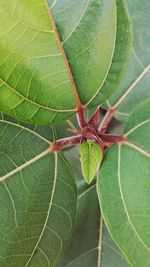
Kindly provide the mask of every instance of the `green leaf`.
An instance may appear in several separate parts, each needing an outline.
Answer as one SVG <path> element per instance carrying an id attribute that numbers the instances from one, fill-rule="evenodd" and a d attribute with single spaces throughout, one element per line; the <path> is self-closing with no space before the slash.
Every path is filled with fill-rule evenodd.
<path id="1" fill-rule="evenodd" d="M 127 141 L 114 146 L 106 153 L 99 177 L 97 189 L 99 197 L 104 218 L 106 223 L 113 238 L 120 248 L 128 260 L 131 266 L 137 266 L 148 267 L 150 262 L 150 225 L 149 221 L 150 207 L 150 140 L 150 99 L 137 107 L 131 114 L 125 127 L 125 136 L 127 137 Z"/>
<path id="2" fill-rule="evenodd" d="M 111 66 L 114 57 L 117 58 L 117 53 L 122 62 L 119 66 L 119 70 L 124 68 L 125 62 L 122 58 L 120 51 L 122 51 L 123 58 L 127 56 L 128 46 L 127 40 L 130 35 L 128 31 L 128 23 L 124 7 L 120 8 L 116 4 L 116 0 L 88 0 L 77 1 L 75 5 L 73 0 L 69 1 L 69 5 L 67 0 L 50 1 L 51 7 L 49 11 L 45 1 L 39 0 L 37 5 L 35 0 L 26 3 L 22 0 L 17 0 L 16 2 L 1 0 L 0 7 L 1 18 L 0 19 L 0 29 L 1 33 L 0 38 L 1 62 L 0 69 L 0 110 L 21 120 L 36 124 L 50 124 L 63 121 L 73 114 L 73 112 L 79 103 L 78 94 L 82 103 L 90 104 L 100 90 L 106 79 Z M 122 24 L 126 24 L 127 31 L 122 35 L 117 27 L 118 17 L 122 17 L 123 14 L 124 19 Z M 123 41 L 123 47 L 115 50 L 116 36 L 118 33 Z M 61 42 L 55 28 L 51 12 L 53 13 L 61 40 Z M 105 96 L 108 97 L 110 90 L 106 88 Z"/>
<path id="3" fill-rule="evenodd" d="M 119 87 L 115 92 L 112 97 L 110 97 L 108 104 L 112 106 L 126 93 L 128 89 L 130 89 L 128 94 L 122 100 L 116 114 L 117 118 L 123 121 L 127 120 L 130 112 L 141 102 L 149 97 L 150 97 L 150 92 L 149 88 L 150 80 L 150 64 L 149 49 L 149 45 L 150 39 L 148 26 L 150 23 L 149 9 L 150 7 L 150 1 L 148 0 L 139 1 L 135 0 L 127 0 L 130 16 L 132 22 L 133 28 L 133 35 L 132 52 L 126 72 L 122 81 Z M 142 72 L 145 75 L 141 76 Z"/>
<path id="4" fill-rule="evenodd" d="M 1 245 L 0 254 L 0 266 L 16 266 L 23 267 L 27 266 L 38 267 L 36 266 L 45 267 L 54 266 L 60 254 L 70 237 L 75 219 L 76 199 L 76 188 L 74 178 L 69 164 L 61 153 L 56 153 L 52 154 L 49 149 L 50 143 L 46 138 L 32 130 L 12 122 L 0 119 L 0 124 L 0 213 L 0 241 Z"/>
<path id="5" fill-rule="evenodd" d="M 80 146 L 80 156 L 82 171 L 84 178 L 88 184 L 90 184 L 94 178 L 95 175 L 99 167 L 103 157 L 102 152 L 102 151 L 99 145 L 93 142 L 88 140 L 88 141 L 83 142 Z"/>
<path id="6" fill-rule="evenodd" d="M 115 46 L 115 50 L 113 55 L 111 67 L 110 66 L 109 72 L 105 81 L 98 93 L 96 97 L 91 104 L 94 105 L 98 105 L 106 100 L 108 94 L 111 95 L 117 88 L 122 78 L 127 67 L 128 59 L 131 52 L 132 35 L 131 32 L 131 22 L 126 5 L 126 1 L 122 0 L 116 0 L 117 12 L 117 26 Z"/>
<path id="7" fill-rule="evenodd" d="M 102 257 L 101 266 L 99 267 L 129 267 L 128 263 L 125 260 L 125 259 L 118 249 L 115 244 L 112 240 L 109 234 L 105 225 L 104 226 L 103 234 L 102 249 Z"/>
<path id="8" fill-rule="evenodd" d="M 53 1 L 48 1 L 55 19 L 61 39 L 69 61 L 70 66 L 78 91 L 82 103 L 87 104 L 91 107 L 101 103 L 115 90 L 126 66 L 130 48 L 131 37 L 130 28 L 130 24 L 126 8 L 123 0 L 104 0 L 95 0 L 97 1 L 89 0 L 77 0 L 75 4 L 74 1 L 67 1 L 57 0 L 54 6 Z"/>
<path id="9" fill-rule="evenodd" d="M 9 116 L 9 115 L 2 113 L 0 113 L 0 119 L 8 121 L 13 122 L 16 124 L 20 125 L 26 128 L 30 129 L 46 139 L 47 139 L 48 142 L 53 141 L 57 139 L 65 138 L 71 136 L 72 134 L 72 133 L 68 131 L 68 127 L 70 127 L 70 126 L 67 121 L 63 123 L 58 124 L 54 126 L 48 126 L 34 125 L 26 123 L 23 122 L 14 118 Z M 74 116 L 73 120 L 74 119 L 73 123 L 77 122 L 74 120 L 76 119 Z"/>
<path id="10" fill-rule="evenodd" d="M 93 186 L 87 188 L 83 190 L 79 187 L 80 192 L 78 196 L 77 207 L 77 219 L 74 234 L 71 240 L 69 245 L 62 256 L 60 260 L 56 266 L 59 267 L 65 266 L 72 267 L 81 267 L 85 266 L 96 267 L 126 267 L 128 266 L 124 260 L 122 256 L 112 241 L 107 231 L 105 225 L 101 226 L 100 211 L 99 206 L 98 199 L 96 194 L 95 185 L 91 185 Z"/>
<path id="11" fill-rule="evenodd" d="M 60 121 L 70 116 L 69 110 L 70 110 L 76 107 L 75 99 L 66 65 L 63 58 L 53 27 L 52 19 L 50 19 L 48 12 L 48 8 L 43 0 L 39 0 L 37 6 L 35 0 L 26 3 L 22 0 L 18 0 L 15 2 L 2 0 L 0 4 L 1 20 L 0 29 L 1 33 L 0 40 L 1 57 L 0 76 L 0 84 L 1 88 L 0 93 L 0 109 L 4 112 L 8 113 L 13 116 L 26 121 L 41 124 L 51 124 L 49 123 Z M 65 111 L 67 109 L 68 113 L 59 113 Z M 64 98 L 64 89 L 66 93 Z"/>

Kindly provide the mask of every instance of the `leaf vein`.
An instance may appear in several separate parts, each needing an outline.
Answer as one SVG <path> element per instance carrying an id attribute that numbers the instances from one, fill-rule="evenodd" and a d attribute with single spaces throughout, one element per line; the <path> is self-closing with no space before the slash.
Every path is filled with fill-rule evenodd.
<path id="1" fill-rule="evenodd" d="M 82 14 L 79 20 L 73 29 L 67 37 L 63 40 L 62 44 L 64 44 L 72 35 L 75 31 L 76 29 L 80 24 L 84 16 L 89 5 L 90 0 L 88 0 Z"/>
<path id="2" fill-rule="evenodd" d="M 141 244 L 143 245 L 146 250 L 150 253 L 150 248 L 148 247 L 147 246 L 142 239 L 138 233 L 132 221 L 131 220 L 127 207 L 125 201 L 122 189 L 121 180 L 121 168 L 120 170 L 121 166 L 121 145 L 118 145 L 118 182 L 120 193 L 121 198 L 124 208 L 125 214 L 126 212 L 127 219 L 130 225 L 133 230 L 133 231 Z"/>
<path id="3" fill-rule="evenodd" d="M 57 180 L 57 173 L 58 157 L 56 152 L 55 154 L 55 168 L 54 175 L 53 186 L 50 199 L 49 207 L 47 213 L 47 214 L 44 225 L 39 238 L 28 261 L 25 266 L 26 267 L 28 266 L 35 252 L 38 245 L 39 245 L 45 230 L 47 226 L 48 220 L 50 215 L 53 202 L 55 192 L 56 188 Z"/>

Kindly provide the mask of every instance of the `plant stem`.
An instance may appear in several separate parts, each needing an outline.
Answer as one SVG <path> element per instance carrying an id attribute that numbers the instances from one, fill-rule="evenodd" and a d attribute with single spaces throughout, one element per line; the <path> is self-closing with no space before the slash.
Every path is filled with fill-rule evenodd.
<path id="1" fill-rule="evenodd" d="M 60 37 L 58 33 L 58 32 L 53 16 L 49 8 L 48 9 L 48 4 L 45 0 L 45 4 L 46 4 L 49 16 L 52 23 L 53 30 L 58 44 L 60 49 L 60 51 L 62 55 L 63 60 L 67 70 L 70 80 L 74 94 L 77 107 L 76 106 L 75 112 L 76 112 L 81 109 L 83 108 L 83 106 L 80 100 L 80 99 L 75 83 L 68 61 L 68 59 L 65 52 L 64 48 L 60 39 Z"/>
<path id="2" fill-rule="evenodd" d="M 85 111 L 86 110 L 82 109 L 80 111 L 76 113 L 77 120 L 80 127 L 82 130 L 86 125 L 87 127 L 88 123 L 85 117 Z"/>
<path id="3" fill-rule="evenodd" d="M 120 142 L 126 141 L 126 138 L 122 135 L 116 135 L 106 134 L 100 133 L 99 136 L 103 141 L 105 143 L 106 142 L 107 143 L 114 144 Z"/>
<path id="4" fill-rule="evenodd" d="M 127 90 L 123 95 L 114 105 L 115 106 L 110 107 L 107 112 L 103 119 L 103 120 L 98 130 L 100 131 L 98 132 L 105 133 L 108 126 L 110 122 L 114 116 L 116 111 L 120 105 L 128 95 L 134 88 L 143 78 L 149 71 L 150 69 L 150 64 L 149 64 L 140 75 Z"/>
<path id="5" fill-rule="evenodd" d="M 51 152 L 58 152 L 64 148 L 68 147 L 73 146 L 80 143 L 82 136 L 80 135 L 77 136 L 69 137 L 54 141 L 51 146 Z"/>
<path id="6" fill-rule="evenodd" d="M 99 106 L 91 117 L 89 121 L 89 123 L 93 126 L 98 127 L 99 123 L 99 119 L 100 115 L 99 117 L 100 113 L 100 109 Z"/>
<path id="7" fill-rule="evenodd" d="M 109 108 L 102 121 L 98 129 L 99 133 L 105 133 L 109 124 L 114 116 L 115 115 L 115 111 L 117 111 L 112 107 L 113 108 Z"/>

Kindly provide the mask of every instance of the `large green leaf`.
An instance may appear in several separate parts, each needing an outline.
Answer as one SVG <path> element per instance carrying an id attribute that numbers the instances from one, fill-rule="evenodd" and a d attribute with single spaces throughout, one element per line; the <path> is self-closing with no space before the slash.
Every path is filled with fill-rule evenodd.
<path id="1" fill-rule="evenodd" d="M 131 49 L 131 27 L 130 23 L 131 23 L 126 5 L 126 1 L 122 0 L 116 0 L 117 10 L 117 28 L 115 45 L 115 49 L 114 54 L 112 60 L 112 62 L 107 78 L 98 93 L 95 99 L 93 100 L 92 105 L 96 105 L 100 104 L 106 99 L 108 94 L 112 94 L 117 88 L 126 69 L 128 61 L 128 56 L 130 55 Z"/>
<path id="2" fill-rule="evenodd" d="M 150 212 L 150 136 L 150 99 L 136 108 L 131 114 L 125 127 L 127 141 L 114 146 L 107 152 L 101 169 L 97 188 L 100 201 L 104 218 L 107 225 L 112 236 L 128 260 L 131 266 L 135 267 L 140 266 L 145 267 L 149 267 L 150 261 L 150 222 L 149 218 Z"/>
<path id="3" fill-rule="evenodd" d="M 101 88 L 106 79 L 114 57 L 117 58 L 117 54 L 120 61 L 124 58 L 122 63 L 118 66 L 120 71 L 124 68 L 129 44 L 127 42 L 129 34 L 128 22 L 123 4 L 121 9 L 116 0 L 85 0 L 74 2 L 73 0 L 69 1 L 64 0 L 50 1 L 51 8 L 49 12 L 45 1 L 39 0 L 37 6 L 37 1 L 33 0 L 26 2 L 22 0 L 15 1 L 17 2 L 1 0 L 0 7 L 1 18 L 0 21 L 0 48 L 1 52 L 0 79 L 0 110 L 24 121 L 41 124 L 47 124 L 59 122 L 71 116 L 74 110 L 79 103 L 78 93 L 82 103 L 90 103 L 95 97 Z M 116 39 L 116 34 L 122 41 L 122 47 L 115 49 Z M 51 10 L 55 19 L 60 37 L 58 35 L 51 14 Z M 109 96 L 111 90 L 106 88 L 105 96 Z M 123 17 L 121 25 L 120 21 L 119 17 Z M 123 23 L 126 27 L 120 28 Z M 116 27 L 117 21 L 120 26 Z"/>
<path id="4" fill-rule="evenodd" d="M 0 211 L 0 264 L 1 266 L 22 267 L 28 266 L 37 267 L 48 267 L 54 265 L 71 234 L 75 216 L 76 192 L 76 188 L 71 168 L 62 153 L 50 153 L 50 145 L 49 141 L 39 134 L 22 126 L 9 121 L 0 120 Z"/>
<path id="5" fill-rule="evenodd" d="M 133 26 L 133 39 L 132 52 L 125 76 L 120 85 L 113 95 L 109 100 L 109 103 L 112 107 L 122 96 L 129 88 L 129 94 L 127 94 L 125 98 L 123 98 L 121 102 L 116 115 L 120 119 L 126 121 L 130 112 L 142 101 L 150 97 L 150 92 L 149 88 L 150 80 L 150 44 L 149 46 L 150 40 L 149 29 L 148 25 L 150 24 L 150 18 L 149 13 L 150 5 L 150 1 L 148 0 L 139 1 L 135 0 L 127 0 L 130 16 Z M 143 76 L 140 75 L 143 74 Z"/>
<path id="6" fill-rule="evenodd" d="M 0 11 L 1 15 L 0 24 L 0 41 L 1 59 L 0 72 L 1 78 L 0 83 L 1 87 L 0 94 L 0 108 L 1 110 L 21 119 L 31 122 L 46 124 L 68 117 L 68 113 L 64 115 L 56 111 L 72 109 L 75 107 L 75 99 L 66 65 L 63 58 L 62 53 L 55 35 L 52 23 L 48 14 L 48 9 L 44 1 L 40 0 L 37 6 L 37 1 L 33 0 L 26 2 L 18 0 L 15 2 L 2 0 L 0 3 Z"/>
<path id="7" fill-rule="evenodd" d="M 78 91 L 82 103 L 91 106 L 99 105 L 101 103 L 115 90 L 126 66 L 130 48 L 131 37 L 130 30 L 130 24 L 126 8 L 124 4 L 124 0 L 100 0 L 96 1 L 90 0 L 77 0 L 77 1 L 59 0 L 55 2 L 48 0 L 51 7 L 52 5 L 52 10 L 64 48 L 66 52 Z"/>
<path id="8" fill-rule="evenodd" d="M 46 141 L 54 141 L 54 139 L 60 139 L 68 137 L 72 135 L 74 133 L 72 133 L 68 130 L 71 128 L 69 124 L 67 122 L 71 120 L 67 120 L 66 122 L 58 124 L 54 126 L 45 126 L 29 124 L 21 121 L 9 116 L 9 115 L 2 113 L 0 113 L 0 119 L 8 121 L 13 122 L 16 124 L 20 125 L 29 129 L 30 129 L 46 139 L 48 140 Z M 72 119 L 74 119 L 73 123 L 75 123 L 75 118 Z"/>
<path id="9" fill-rule="evenodd" d="M 125 259 L 118 249 L 115 244 L 112 240 L 109 234 L 105 225 L 104 226 L 103 234 L 102 247 L 102 253 L 101 266 L 99 267 L 129 267 L 128 263 L 125 260 Z"/>
<path id="10" fill-rule="evenodd" d="M 95 184 L 83 190 L 79 187 L 80 192 L 78 196 L 77 215 L 77 220 L 75 229 L 74 234 L 70 243 L 57 265 L 57 267 L 63 267 L 61 266 L 72 267 L 81 267 L 85 266 L 94 267 L 126 267 L 128 266 L 112 241 L 107 231 L 105 226 L 101 227 L 100 211 L 97 197 L 95 188 Z"/>

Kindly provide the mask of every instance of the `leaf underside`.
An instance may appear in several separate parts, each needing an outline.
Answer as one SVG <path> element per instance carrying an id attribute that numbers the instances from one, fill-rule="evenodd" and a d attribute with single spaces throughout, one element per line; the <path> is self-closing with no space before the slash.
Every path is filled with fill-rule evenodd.
<path id="1" fill-rule="evenodd" d="M 122 1 L 108 0 L 87 0 L 77 1 L 76 6 L 73 0 L 69 2 L 65 0 L 58 0 L 55 5 L 49 0 L 49 9 L 45 1 L 39 0 L 37 5 L 36 0 L 32 0 L 26 4 L 23 0 L 15 2 L 1 0 L 0 7 L 1 18 L 0 19 L 0 47 L 1 53 L 0 57 L 1 61 L 0 70 L 0 110 L 12 116 L 27 122 L 41 124 L 50 124 L 60 122 L 70 117 L 78 104 L 76 97 L 76 89 L 83 104 L 89 104 L 89 107 L 96 105 L 91 103 L 96 97 L 106 80 L 108 74 L 110 69 L 109 80 L 112 80 L 111 86 L 104 86 L 103 93 L 105 98 L 109 96 L 118 82 L 115 77 L 120 77 L 127 61 L 127 55 L 129 51 L 130 36 L 129 23 L 125 8 Z M 53 14 L 61 40 L 60 41 L 55 31 L 54 24 L 51 14 Z M 100 105 L 103 97 L 97 100 Z M 71 74 L 68 68 L 68 62 L 71 70 Z M 75 82 L 75 86 L 72 81 L 72 75 Z"/>
<path id="2" fill-rule="evenodd" d="M 75 217 L 76 195 L 76 188 L 71 168 L 62 153 L 49 154 L 49 141 L 43 137 L 38 133 L 9 121 L 0 120 L 0 124 L 0 205 L 0 238 L 1 242 L 0 257 L 0 266 L 14 267 L 16 266 L 23 267 L 27 266 L 38 267 L 48 267 L 54 265 L 66 243 L 70 237 Z"/>

